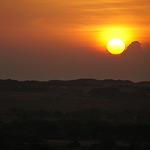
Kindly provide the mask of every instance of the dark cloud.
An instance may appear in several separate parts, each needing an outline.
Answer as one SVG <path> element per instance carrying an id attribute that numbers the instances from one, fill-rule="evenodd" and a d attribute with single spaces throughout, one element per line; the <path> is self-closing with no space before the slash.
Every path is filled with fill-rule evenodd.
<path id="1" fill-rule="evenodd" d="M 120 65 L 121 65 L 120 67 L 122 70 L 122 74 L 123 72 L 125 76 L 129 78 L 132 78 L 133 81 L 145 80 L 149 80 L 150 71 L 149 68 L 149 53 L 146 52 L 144 47 L 142 47 L 142 44 L 138 41 L 133 41 L 122 54 L 121 56 Z M 122 65 L 122 69 L 121 67 Z"/>
<path id="2" fill-rule="evenodd" d="M 133 41 L 128 47 L 128 49 L 132 48 L 136 49 L 135 48 L 141 49 L 141 43 L 137 41 Z"/>
<path id="3" fill-rule="evenodd" d="M 137 55 L 135 56 L 140 55 L 141 55 L 142 51 L 142 47 L 140 42 L 136 41 L 134 41 L 130 44 L 129 45 L 125 51 L 124 50 L 123 55 Z"/>

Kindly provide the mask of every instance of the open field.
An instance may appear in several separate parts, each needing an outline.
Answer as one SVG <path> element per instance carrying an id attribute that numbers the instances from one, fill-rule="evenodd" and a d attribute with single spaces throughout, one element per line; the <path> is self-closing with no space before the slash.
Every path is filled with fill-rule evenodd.
<path id="1" fill-rule="evenodd" d="M 52 150 L 110 150 L 143 150 L 150 148 L 150 109 L 150 82 L 146 82 L 134 83 L 130 81 L 112 80 L 102 80 L 102 81 L 91 79 L 79 79 L 81 80 L 63 81 L 48 81 L 46 82 L 28 81 L 0 80 L 0 138 L 1 142 L 0 144 L 3 149 L 10 149 L 17 150 L 21 149 Z"/>

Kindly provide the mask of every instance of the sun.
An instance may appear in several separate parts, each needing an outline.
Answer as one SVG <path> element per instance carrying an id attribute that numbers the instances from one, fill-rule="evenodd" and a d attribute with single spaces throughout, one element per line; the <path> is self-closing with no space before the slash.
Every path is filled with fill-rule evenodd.
<path id="1" fill-rule="evenodd" d="M 113 39 L 119 39 L 123 41 L 117 43 L 121 43 L 123 42 L 124 44 L 119 44 L 122 45 L 121 47 L 124 47 L 123 51 L 125 48 L 125 44 L 126 45 L 126 46 L 130 44 L 134 39 L 138 39 L 138 37 L 134 27 L 127 25 L 126 26 L 119 24 L 115 24 L 109 23 L 111 24 L 100 26 L 95 27 L 97 26 L 95 26 L 93 30 L 96 32 L 93 32 L 95 42 L 96 46 L 101 47 L 98 50 L 102 51 L 107 53 L 108 52 L 106 47 L 107 47 L 109 40 L 110 42 Z M 113 52 L 111 53 L 115 53 L 118 54 L 122 52 Z M 113 46 L 108 46 L 108 47 L 112 47 Z M 110 51 L 112 51 L 111 48 L 110 49 Z M 112 45 L 114 44 L 109 44 Z M 117 48 L 118 50 L 119 48 Z M 119 49 L 123 49 L 121 48 Z M 117 46 L 118 47 L 120 46 Z"/>
<path id="2" fill-rule="evenodd" d="M 107 43 L 107 50 L 112 54 L 116 54 L 114 55 L 121 54 L 125 49 L 125 44 L 121 39 L 115 38 L 111 40 Z"/>

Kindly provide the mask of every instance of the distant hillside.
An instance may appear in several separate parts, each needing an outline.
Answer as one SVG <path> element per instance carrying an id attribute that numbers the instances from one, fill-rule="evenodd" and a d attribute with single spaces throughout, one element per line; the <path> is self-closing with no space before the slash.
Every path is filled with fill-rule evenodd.
<path id="1" fill-rule="evenodd" d="M 7 79 L 9 80 L 0 80 L 0 108 L 4 109 L 7 108 L 18 107 L 32 109 L 38 109 L 69 110 L 74 110 L 92 108 L 104 109 L 108 110 L 117 109 L 115 110 L 122 109 L 142 109 L 149 108 L 150 104 L 150 82 L 148 81 L 140 82 L 136 83 L 126 80 L 116 80 L 110 79 L 104 80 L 86 79 L 82 79 L 63 81 L 59 80 L 41 81 L 21 81 L 13 80 Z"/>
<path id="2" fill-rule="evenodd" d="M 45 89 L 49 87 L 50 86 L 94 86 L 109 87 L 114 86 L 112 87 L 134 86 L 149 87 L 150 85 L 150 81 L 146 81 L 134 83 L 134 82 L 127 80 L 119 80 L 107 79 L 103 80 L 89 79 L 84 79 L 70 80 L 62 81 L 64 80 L 59 80 L 41 81 L 20 81 L 8 79 L 6 80 L 0 80 L 0 90 L 17 90 L 21 88 L 25 90 L 26 89 L 30 88 L 32 89 L 37 88 L 35 89 L 41 88 Z"/>

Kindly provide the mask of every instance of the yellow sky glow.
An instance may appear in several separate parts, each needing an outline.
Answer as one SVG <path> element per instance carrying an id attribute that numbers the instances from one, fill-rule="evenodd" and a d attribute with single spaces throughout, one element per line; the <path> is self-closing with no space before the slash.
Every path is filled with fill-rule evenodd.
<path id="1" fill-rule="evenodd" d="M 99 0 L 83 0 L 79 1 L 71 0 L 73 1 L 67 0 L 27 0 L 4 0 L 6 1 L 1 1 L 0 10 L 1 11 L 0 16 L 1 20 L 0 29 L 1 34 L 0 39 L 6 39 L 9 41 L 12 39 L 47 39 L 70 40 L 75 41 L 80 44 L 87 45 L 98 44 L 103 48 L 110 39 L 115 38 L 119 38 L 123 40 L 127 45 L 133 41 L 137 40 L 148 44 L 150 32 L 149 28 L 150 20 L 150 0 L 107 0 L 103 1 Z"/>

